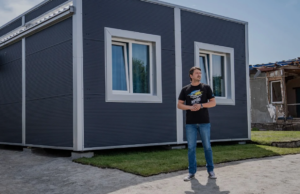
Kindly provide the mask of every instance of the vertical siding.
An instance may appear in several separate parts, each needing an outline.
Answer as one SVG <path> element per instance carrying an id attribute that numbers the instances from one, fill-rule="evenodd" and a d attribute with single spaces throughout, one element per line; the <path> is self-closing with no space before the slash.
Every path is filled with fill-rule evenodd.
<path id="1" fill-rule="evenodd" d="M 137 0 L 90 0 L 88 1 L 83 1 L 83 24 L 84 46 L 84 116 L 85 122 L 84 140 L 86 148 L 125 145 L 172 142 L 176 142 L 176 107 L 175 76 L 174 9 L 163 6 L 147 3 Z M 105 71 L 104 28 L 106 27 L 132 31 L 157 35 L 161 35 L 162 45 L 162 79 L 163 103 L 105 103 Z"/>
<path id="2" fill-rule="evenodd" d="M 26 38 L 26 143 L 29 144 L 53 146 L 69 147 L 73 147 L 73 84 L 72 34 L 72 18 L 69 18 L 36 34 Z"/>
<path id="3" fill-rule="evenodd" d="M 236 104 L 235 106 L 221 105 L 217 105 L 215 108 L 209 109 L 212 127 L 211 132 L 211 139 L 221 139 L 244 138 L 248 137 L 247 106 L 246 77 L 246 70 L 245 41 L 245 26 L 241 24 L 236 23 L 219 19 L 198 14 L 185 11 L 182 11 L 182 41 L 183 63 L 182 73 L 183 79 L 183 85 L 186 85 L 190 83 L 188 74 L 189 70 L 194 64 L 194 41 L 234 48 L 235 78 L 235 90 Z M 184 113 L 184 124 L 185 122 L 185 111 Z"/>
<path id="4" fill-rule="evenodd" d="M 22 63 L 21 59 L 22 55 L 22 49 L 21 42 L 18 42 L 5 48 L 0 50 L 0 142 L 11 143 L 22 143 Z"/>

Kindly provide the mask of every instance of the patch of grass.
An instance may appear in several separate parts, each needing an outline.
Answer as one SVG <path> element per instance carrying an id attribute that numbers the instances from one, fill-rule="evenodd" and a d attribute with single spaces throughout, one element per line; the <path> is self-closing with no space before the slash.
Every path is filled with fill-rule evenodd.
<path id="1" fill-rule="evenodd" d="M 150 150 L 128 150 L 118 151 L 110 150 L 110 152 L 103 152 L 94 156 L 93 158 L 81 158 L 73 161 L 80 163 L 105 168 L 112 168 L 119 169 L 123 171 L 143 176 L 147 176 L 187 169 L 188 163 L 188 149 L 176 150 L 164 150 L 158 149 L 154 150 L 148 149 Z M 249 144 L 244 145 L 223 145 L 213 146 L 213 156 L 215 164 L 245 159 L 256 158 L 289 154 L 295 154 L 300 153 L 300 148 L 281 148 L 261 145 Z M 204 152 L 202 147 L 197 147 L 197 166 L 205 166 Z"/>
<path id="2" fill-rule="evenodd" d="M 253 131 L 259 131 L 259 128 L 255 127 L 254 127 L 250 130 Z"/>
<path id="3" fill-rule="evenodd" d="M 251 140 L 256 143 L 266 145 L 271 145 L 272 142 L 284 142 L 295 141 L 300 140 L 300 131 L 252 131 L 251 134 Z"/>

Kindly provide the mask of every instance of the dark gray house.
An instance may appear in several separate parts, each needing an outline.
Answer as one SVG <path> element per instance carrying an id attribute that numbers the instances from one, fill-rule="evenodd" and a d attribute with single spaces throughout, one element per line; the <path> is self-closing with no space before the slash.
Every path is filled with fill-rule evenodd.
<path id="1" fill-rule="evenodd" d="M 210 84 L 216 97 L 217 106 L 210 110 L 212 129 L 211 135 L 212 141 L 240 141 L 250 139 L 250 109 L 248 49 L 248 23 L 246 22 L 159 1 L 151 0 L 46 0 L 0 28 L 0 144 L 62 149 L 78 151 L 157 145 L 173 145 L 186 143 L 184 127 L 185 113 L 177 108 L 177 98 L 182 86 L 189 84 L 188 70 L 193 66 L 201 66 L 203 74 L 202 82 Z"/>

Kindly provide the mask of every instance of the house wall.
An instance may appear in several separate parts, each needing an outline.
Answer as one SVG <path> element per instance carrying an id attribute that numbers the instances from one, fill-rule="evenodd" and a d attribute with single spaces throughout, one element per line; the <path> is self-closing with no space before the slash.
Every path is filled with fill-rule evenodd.
<path id="1" fill-rule="evenodd" d="M 72 17 L 65 20 L 26 38 L 25 44 L 26 46 L 26 128 L 26 144 L 43 145 L 50 146 L 73 147 L 73 71 L 72 28 Z"/>
<path id="2" fill-rule="evenodd" d="M 22 44 L 20 40 L 14 44 L 4 48 L 0 50 L 0 142 L 13 143 L 22 143 Z"/>
<path id="3" fill-rule="evenodd" d="M 84 115 L 84 148 L 90 148 L 144 144 L 177 143 L 176 111 L 177 106 L 175 67 L 174 8 L 137 0 L 88 0 L 83 2 L 83 37 Z M 25 104 L 26 108 L 25 118 L 24 145 L 30 145 L 66 148 L 73 148 L 73 142 L 79 139 L 73 139 L 73 112 L 73 83 L 73 34 L 72 17 L 25 38 L 25 54 L 24 54 L 26 70 L 25 78 L 26 98 Z M 105 66 L 104 31 L 105 27 L 113 28 L 161 36 L 162 56 L 162 88 L 163 98 L 162 103 L 105 103 L 105 75 Z M 193 45 L 195 41 L 235 48 L 235 54 L 236 106 L 219 106 L 211 110 L 212 134 L 212 139 L 223 139 L 248 138 L 246 72 L 246 36 L 245 25 L 181 10 L 183 73 L 184 84 L 188 82 L 187 75 L 185 70 L 194 65 Z M 20 41 L 0 50 L 0 61 L 0 75 L 3 68 L 8 75 L 0 77 L 0 83 L 9 83 L 10 93 L 3 98 L 0 95 L 0 142 L 22 143 L 22 43 Z M 45 3 L 25 15 L 25 22 L 29 21 L 66 1 L 67 0 L 54 0 Z M 21 25 L 21 18 L 1 29 L 0 33 L 8 32 Z M 7 85 L 1 84 L 0 89 L 0 94 L 7 92 Z M 12 55 L 6 56 L 7 51 L 11 51 Z M 13 80 L 3 80 L 8 77 Z M 8 98 L 12 95 L 16 98 Z M 207 27 L 203 31 L 203 26 Z M 10 63 L 15 65 L 6 65 Z"/>
<path id="4" fill-rule="evenodd" d="M 46 146 L 73 147 L 73 75 L 72 18 L 69 18 L 45 29 L 20 40 L 12 44 L 6 45 L 0 49 L 0 139 L 0 143 L 10 143 L 28 145 Z M 57 5 L 50 2 L 26 15 L 31 15 L 41 9 L 43 10 L 34 16 L 38 16 Z M 23 83 L 25 87 L 25 117 L 22 116 L 23 94 L 22 95 Z M 11 26 L 18 27 L 17 22 L 22 19 L 18 19 L 1 30 L 7 29 L 12 30 Z M 25 65 L 25 77 L 23 77 L 23 65 Z M 24 118 L 24 124 L 21 123 Z"/>
<path id="5" fill-rule="evenodd" d="M 83 1 L 83 24 L 84 80 L 84 144 L 85 148 L 97 147 L 118 146 L 141 144 L 147 144 L 171 142 L 177 142 L 176 129 L 176 110 L 175 59 L 174 20 L 174 9 L 169 7 L 148 3 L 138 0 L 91 0 L 87 1 Z M 104 28 L 107 27 L 161 36 L 162 56 L 162 90 L 163 98 L 162 103 L 125 103 L 105 102 L 105 71 Z"/>
<path id="6" fill-rule="evenodd" d="M 246 49 L 245 25 L 199 14 L 186 11 L 182 11 L 181 15 L 182 31 L 182 70 L 183 86 L 190 84 L 188 73 L 190 68 L 196 65 L 194 62 L 194 41 L 222 46 L 234 48 L 235 80 L 235 105 L 217 105 L 216 107 L 209 109 L 210 119 L 212 128 L 211 129 L 211 140 L 242 138 L 248 138 L 247 100 L 247 94 L 246 79 L 248 75 L 246 73 Z M 185 110 L 184 113 L 184 118 L 183 120 L 185 124 Z M 186 141 L 185 133 L 184 131 L 184 138 Z"/>
<path id="7" fill-rule="evenodd" d="M 252 118 L 251 122 L 254 123 L 273 123 L 274 121 L 272 117 L 272 106 L 269 105 L 268 96 L 267 80 L 266 75 L 265 73 L 261 73 L 258 77 L 254 79 L 254 74 L 250 75 L 250 81 L 251 101 L 251 118 Z M 271 113 L 269 111 L 270 109 Z"/>

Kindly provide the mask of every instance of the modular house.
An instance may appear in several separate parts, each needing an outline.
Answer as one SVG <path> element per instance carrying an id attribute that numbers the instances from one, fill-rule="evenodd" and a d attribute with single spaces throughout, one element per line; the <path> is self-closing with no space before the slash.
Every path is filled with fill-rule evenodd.
<path id="1" fill-rule="evenodd" d="M 250 109 L 248 49 L 248 23 L 243 21 L 155 0 L 46 0 L 0 28 L 0 144 L 82 151 L 130 147 L 161 145 L 177 145 L 186 143 L 185 130 L 185 112 L 177 108 L 177 99 L 182 87 L 190 83 L 188 72 L 192 66 L 202 67 L 202 82 L 211 85 L 218 105 L 210 110 L 212 130 L 211 135 L 212 141 L 241 141 L 250 139 Z"/>

